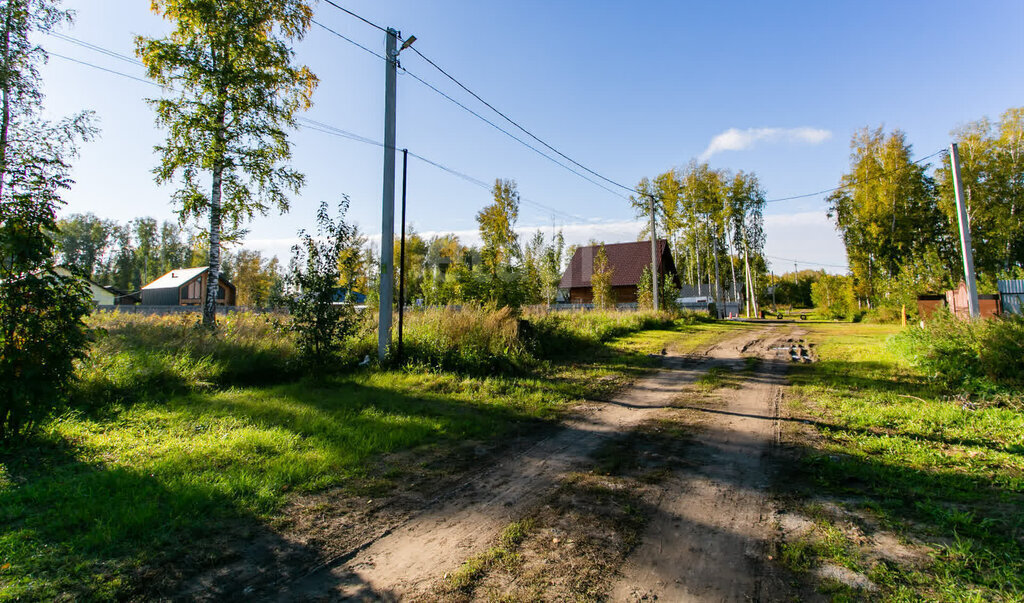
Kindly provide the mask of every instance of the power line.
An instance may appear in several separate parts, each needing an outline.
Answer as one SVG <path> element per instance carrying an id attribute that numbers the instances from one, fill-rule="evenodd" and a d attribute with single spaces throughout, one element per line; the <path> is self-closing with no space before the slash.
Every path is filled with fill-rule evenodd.
<path id="1" fill-rule="evenodd" d="M 100 66 L 98 65 L 70 57 L 51 51 L 47 51 L 47 55 L 57 57 L 69 61 L 120 76 L 140 82 L 158 87 L 162 87 L 158 83 L 118 71 Z"/>
<path id="2" fill-rule="evenodd" d="M 323 29 L 374 56 L 382 60 L 388 60 L 383 55 L 352 39 L 319 22 L 320 21 L 313 20 L 312 22 Z"/>
<path id="3" fill-rule="evenodd" d="M 302 117 L 296 118 L 302 127 L 323 133 L 383 148 L 386 146 L 379 141 L 327 124 Z M 428 164 L 436 168 L 459 178 L 487 191 L 492 190 L 492 185 L 455 169 L 413 152 L 409 150 L 409 156 Z M 541 210 L 569 219 L 586 222 L 585 218 L 555 208 L 532 200 L 528 198 L 520 197 L 520 201 Z"/>
<path id="4" fill-rule="evenodd" d="M 549 155 L 506 130 L 490 120 L 476 112 L 413 73 L 402 67 L 402 71 L 433 91 L 494 128 L 538 154 L 566 170 L 601 188 L 607 192 L 623 199 L 627 199 L 625 196 L 597 182 L 565 165 Z"/>
<path id="5" fill-rule="evenodd" d="M 138 66 L 145 66 L 142 62 L 136 58 L 113 51 L 56 31 L 44 30 L 47 35 L 79 46 L 129 63 Z"/>
<path id="6" fill-rule="evenodd" d="M 325 0 L 326 3 L 337 9 L 342 11 L 379 30 L 382 32 L 387 33 L 387 29 L 377 24 L 372 22 L 350 10 L 343 7 L 330 0 Z"/>
<path id="7" fill-rule="evenodd" d="M 884 172 L 872 177 L 816 192 L 781 198 L 766 200 L 765 203 L 771 203 L 788 201 L 817 196 L 820 195 L 851 187 L 876 180 L 888 175 L 899 172 L 907 168 L 909 166 L 903 166 L 896 169 Z M 914 161 L 910 164 L 918 164 L 938 155 L 944 152 L 944 148 L 934 153 Z"/>
<path id="8" fill-rule="evenodd" d="M 616 196 L 625 199 L 626 197 L 564 164 L 491 121 L 405 68 L 401 70 L 423 85 L 511 138 L 561 167 Z M 553 151 L 579 167 L 615 185 L 643 196 L 648 195 L 610 180 L 590 170 L 564 155 L 520 126 L 467 88 L 417 50 L 417 54 L 502 117 Z M 893 169 L 869 178 L 811 193 L 767 200 L 764 203 L 776 203 L 813 197 L 873 181 L 903 170 L 908 166 Z M 136 59 L 59 32 L 46 32 L 51 36 L 138 66 L 145 66 L 142 62 Z M 300 116 L 297 120 L 308 122 L 303 127 L 382 147 L 382 143 Z M 157 87 L 164 88 L 156 82 L 48 50 L 48 55 Z M 314 20 L 314 24 L 382 60 L 387 60 L 384 56 L 340 33 Z M 415 157 L 445 171 L 478 185 L 490 188 L 487 184 L 418 155 L 409 153 Z M 586 219 L 525 199 L 521 199 L 527 203 L 563 216 L 582 220 Z M 333 6 L 356 17 L 381 31 L 387 30 L 328 0 L 324 0 Z M 912 162 L 917 165 L 942 153 L 945 149 L 940 150 Z M 833 267 L 845 267 L 835 265 L 803 262 Z"/>
<path id="9" fill-rule="evenodd" d="M 308 118 L 299 116 L 296 120 L 302 127 L 316 131 L 383 148 L 384 144 L 378 141 Z M 410 151 L 411 156 L 450 174 L 454 175 L 486 190 L 491 190 L 491 186 L 482 181 Z M 86 66 L 157 87 L 163 87 L 155 82 L 137 77 L 131 75 L 57 53 L 48 50 L 48 54 Z M 520 201 L 537 208 L 569 219 L 586 221 L 586 219 L 525 198 L 520 197 Z M 95 51 L 106 51 L 100 47 L 95 47 Z M 91 47 L 88 43 L 82 42 L 83 47 Z"/>
<path id="10" fill-rule="evenodd" d="M 616 196 L 626 200 L 625 196 L 578 172 L 508 131 L 431 84 L 403 67 L 402 72 L 447 100 L 531 150 L 559 166 Z M 315 24 L 338 37 L 379 58 L 386 61 L 384 56 L 314 20 Z"/>
<path id="11" fill-rule="evenodd" d="M 428 63 L 469 94 L 521 131 L 551 151 L 588 173 L 608 183 L 632 193 L 643 194 L 632 187 L 621 184 L 583 165 L 547 143 L 499 110 L 470 89 L 426 56 L 413 45 L 410 49 Z"/>
<path id="12" fill-rule="evenodd" d="M 425 55 L 414 46 L 409 46 L 411 50 L 470 95 L 508 122 L 543 146 L 577 167 L 597 178 L 632 193 L 643 195 L 640 191 L 611 179 L 589 168 L 568 156 L 537 136 L 484 99 Z M 326 0 L 328 4 L 382 31 L 387 31 L 380 26 L 347 9 L 342 7 L 330 0 Z M 453 99 L 414 75 L 412 76 L 464 109 L 497 128 L 497 126 Z M 509 133 L 504 132 L 508 135 L 537 152 L 540 151 Z M 581 176 L 577 171 L 569 170 Z M 569 168 L 559 163 L 563 168 Z"/>
<path id="13" fill-rule="evenodd" d="M 803 260 L 788 258 L 783 258 L 775 256 L 764 255 L 764 257 L 771 259 L 788 262 L 792 262 L 800 264 L 808 264 L 812 265 L 830 267 L 848 269 L 849 265 L 839 265 Z"/>

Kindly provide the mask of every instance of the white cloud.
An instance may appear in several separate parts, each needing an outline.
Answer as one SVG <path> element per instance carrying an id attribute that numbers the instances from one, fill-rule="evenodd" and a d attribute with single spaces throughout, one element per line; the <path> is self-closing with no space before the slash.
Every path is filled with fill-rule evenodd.
<path id="1" fill-rule="evenodd" d="M 750 128 L 743 130 L 731 128 L 713 137 L 708 147 L 700 156 L 701 161 L 709 159 L 712 155 L 725 151 L 737 151 L 751 149 L 759 142 L 776 142 L 799 143 L 817 145 L 831 138 L 832 134 L 829 130 L 805 127 L 795 128 Z"/>

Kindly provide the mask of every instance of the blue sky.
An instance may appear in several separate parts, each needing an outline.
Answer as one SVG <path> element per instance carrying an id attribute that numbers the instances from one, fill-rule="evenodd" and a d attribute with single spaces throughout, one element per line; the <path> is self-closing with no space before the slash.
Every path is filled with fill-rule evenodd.
<path id="1" fill-rule="evenodd" d="M 799 2 L 399 1 L 346 0 L 337 2 L 373 21 L 417 36 L 416 47 L 502 111 L 569 156 L 609 178 L 630 185 L 701 156 L 716 167 L 757 172 L 771 199 L 834 187 L 849 162 L 849 136 L 863 126 L 903 129 L 919 158 L 947 146 L 954 126 L 1021 105 L 1024 98 L 1024 2 Z M 628 203 L 542 158 L 403 74 L 398 78 L 398 145 L 480 180 L 515 178 L 523 197 L 560 210 L 575 219 L 524 204 L 519 222 L 523 228 L 563 226 L 572 242 L 634 240 L 639 229 Z M 53 56 L 44 71 L 48 109 L 56 115 L 92 108 L 100 118 L 101 138 L 85 146 L 75 169 L 76 186 L 66 194 L 66 213 L 89 211 L 123 221 L 142 215 L 171 219 L 170 188 L 153 185 L 154 147 L 162 137 L 143 98 L 160 93 L 157 88 Z M 350 218 L 372 235 L 380 232 L 382 149 L 300 128 L 293 136 L 295 167 L 307 174 L 307 185 L 287 215 L 254 219 L 246 245 L 285 257 L 297 229 L 310 226 L 319 201 L 351 196 Z M 322 80 L 308 117 L 373 139 L 382 140 L 384 62 L 315 26 L 295 50 Z M 491 199 L 487 191 L 421 162 L 410 159 L 409 219 L 420 232 L 457 232 L 470 241 L 476 229 L 475 213 Z M 842 245 L 826 218 L 823 197 L 771 204 L 766 212 L 768 256 L 837 265 L 846 263 Z M 141 0 L 65 0 L 77 13 L 77 23 L 66 34 L 123 54 L 132 54 L 134 34 L 159 35 L 168 28 Z M 316 7 L 316 20 L 380 53 L 384 34 L 321 2 Z M 500 121 L 418 57 L 406 51 L 402 66 L 494 121 Z M 50 51 L 141 77 L 140 67 L 49 37 L 40 38 Z M 792 270 L 792 262 L 773 260 L 776 271 Z"/>

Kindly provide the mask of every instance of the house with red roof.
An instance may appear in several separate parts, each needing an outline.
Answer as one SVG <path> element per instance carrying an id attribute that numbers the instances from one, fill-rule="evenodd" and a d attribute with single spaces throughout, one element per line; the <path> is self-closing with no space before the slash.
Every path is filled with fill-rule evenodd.
<path id="1" fill-rule="evenodd" d="M 644 269 L 651 265 L 651 241 L 638 241 L 626 243 L 605 244 L 604 247 L 612 273 L 611 284 L 616 303 L 635 303 L 637 299 L 637 291 Z M 592 304 L 593 296 L 591 281 L 595 257 L 602 245 L 578 247 L 560 281 L 559 288 L 565 292 L 565 298 L 568 303 Z M 678 285 L 679 279 L 671 251 L 666 240 L 661 239 L 657 243 L 659 281 L 669 277 Z"/>

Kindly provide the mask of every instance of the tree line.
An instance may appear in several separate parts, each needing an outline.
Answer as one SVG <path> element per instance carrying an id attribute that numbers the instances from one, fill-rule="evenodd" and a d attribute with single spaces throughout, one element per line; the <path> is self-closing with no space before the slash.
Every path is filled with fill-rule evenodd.
<path id="1" fill-rule="evenodd" d="M 861 129 L 852 136 L 849 171 L 840 178 L 840 189 L 828 196 L 829 214 L 844 240 L 851 272 L 848 284 L 851 310 L 855 304 L 863 308 L 897 309 L 905 305 L 913 311 L 918 293 L 943 291 L 956 285 L 964 276 L 953 183 L 948 151 L 944 152 L 934 169 L 913 159 L 913 150 L 904 132 L 898 129 L 887 133 L 882 127 Z M 950 133 L 959 148 L 961 174 L 980 292 L 995 293 L 997 279 L 1024 277 L 1024 107 L 1007 109 L 996 123 L 984 118 L 958 127 Z"/>
<path id="2" fill-rule="evenodd" d="M 759 292 L 763 294 L 767 281 L 767 270 L 763 252 L 766 239 L 763 224 L 765 193 L 755 173 L 712 168 L 708 164 L 694 160 L 684 167 L 669 170 L 651 179 L 643 178 L 629 200 L 638 218 L 645 220 L 649 217 L 653 200 L 657 236 L 668 240 L 683 282 L 696 286 L 700 293 L 714 296 L 718 301 L 746 299 L 756 304 Z M 641 239 L 651 237 L 649 224 L 640 234 Z"/>
<path id="3" fill-rule="evenodd" d="M 516 231 L 519 195 L 515 181 L 497 180 L 493 189 L 493 201 L 477 214 L 483 246 L 463 244 L 454 233 L 424 237 L 411 228 L 406 236 L 405 283 L 407 302 L 434 305 L 477 303 L 518 306 L 554 302 L 567 254 L 566 244 L 561 230 L 546 235 L 539 229 L 523 242 Z M 127 292 L 134 292 L 173 269 L 208 266 L 208 236 L 173 221 L 160 222 L 148 216 L 122 223 L 88 214 L 71 214 L 58 221 L 53 235 L 59 263 L 94 281 Z M 265 256 L 261 251 L 227 246 L 222 254 L 221 273 L 237 287 L 237 305 L 252 307 L 278 307 L 284 303 L 286 273 L 277 256 Z M 338 280 L 331 285 L 367 295 L 370 304 L 376 304 L 379 287 L 379 250 L 356 225 L 351 225 L 344 244 L 337 247 Z M 400 242 L 396 236 L 394 263 L 399 266 Z"/>

